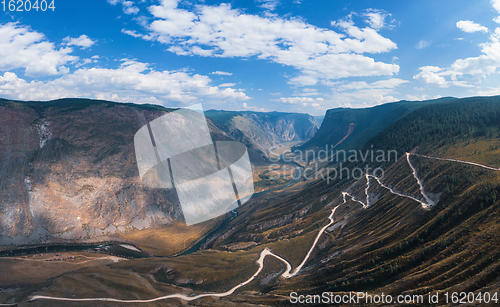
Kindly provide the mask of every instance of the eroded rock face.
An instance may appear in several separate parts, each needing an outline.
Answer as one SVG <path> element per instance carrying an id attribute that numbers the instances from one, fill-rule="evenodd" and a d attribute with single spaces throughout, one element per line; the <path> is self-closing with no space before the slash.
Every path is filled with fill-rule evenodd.
<path id="1" fill-rule="evenodd" d="M 58 101 L 38 104 L 0 101 L 0 245 L 20 244 L 98 238 L 131 228 L 142 229 L 183 219 L 181 211 L 177 206 L 177 197 L 174 191 L 162 189 L 150 189 L 141 184 L 135 159 L 134 138 L 136 131 L 148 122 L 164 114 L 167 110 L 155 107 L 126 105 L 113 103 L 83 100 L 67 99 Z M 230 139 L 210 122 L 211 132 L 219 139 Z"/>

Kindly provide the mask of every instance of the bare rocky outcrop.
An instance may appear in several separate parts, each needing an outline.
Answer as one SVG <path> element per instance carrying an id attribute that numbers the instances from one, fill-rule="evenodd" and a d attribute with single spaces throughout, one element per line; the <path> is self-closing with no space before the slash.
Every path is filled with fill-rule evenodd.
<path id="1" fill-rule="evenodd" d="M 0 100 L 0 245 L 22 244 L 74 240 L 98 239 L 129 229 L 142 229 L 170 223 L 175 220 L 183 220 L 182 212 L 177 208 L 177 197 L 175 191 L 162 189 L 150 189 L 141 184 L 135 159 L 134 138 L 135 132 L 146 123 L 164 114 L 167 110 L 161 107 L 128 105 L 100 101 L 66 99 L 45 103 L 25 103 Z M 227 140 L 232 139 L 209 120 L 209 128 L 217 140 Z"/>

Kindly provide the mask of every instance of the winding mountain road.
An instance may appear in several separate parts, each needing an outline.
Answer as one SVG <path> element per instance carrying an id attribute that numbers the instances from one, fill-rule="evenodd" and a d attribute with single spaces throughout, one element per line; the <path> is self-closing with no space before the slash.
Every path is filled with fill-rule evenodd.
<path id="1" fill-rule="evenodd" d="M 335 221 L 333 216 L 336 210 L 341 205 L 338 205 L 332 209 L 328 219 L 331 221 L 319 231 L 308 252 L 301 263 L 292 272 L 292 266 L 287 260 L 273 253 L 269 248 L 265 248 L 261 253 L 257 263 L 259 267 L 253 275 L 245 281 L 240 283 L 229 290 L 221 293 L 208 293 L 191 296 L 187 296 L 183 294 L 172 294 L 146 300 L 123 300 L 111 298 L 70 298 L 35 295 L 28 299 L 31 301 L 43 299 L 47 300 L 68 301 L 78 302 L 85 301 L 103 301 L 125 303 L 149 303 L 174 298 L 181 299 L 187 301 L 191 301 L 206 297 L 224 297 L 230 295 L 240 288 L 248 284 L 256 278 L 262 270 L 264 266 L 264 259 L 268 256 L 274 257 L 286 265 L 286 271 L 280 276 L 287 279 L 297 275 L 306 263 L 317 244 L 321 236 L 329 226 L 331 226 Z M 420 200 L 412 196 L 403 194 L 386 185 L 381 182 L 380 178 L 366 174 L 367 186 L 365 189 L 366 199 L 366 204 L 356 199 L 352 195 L 347 192 L 342 192 L 343 200 L 343 204 L 347 203 L 346 196 L 359 203 L 365 208 L 370 206 L 368 192 L 371 178 L 375 179 L 381 186 L 387 189 L 392 193 L 399 196 L 409 198 L 419 203 L 425 208 L 429 208 L 435 204 L 424 191 L 423 183 L 421 179 L 417 176 L 417 172 L 410 160 L 410 155 L 414 155 L 432 159 L 469 164 L 500 172 L 500 168 L 495 168 L 472 162 L 453 159 L 441 158 L 409 153 L 406 156 L 408 164 L 412 169 L 414 178 L 416 179 L 420 187 L 420 190 L 426 201 Z M 331 201 L 328 205 L 332 204 Z"/>

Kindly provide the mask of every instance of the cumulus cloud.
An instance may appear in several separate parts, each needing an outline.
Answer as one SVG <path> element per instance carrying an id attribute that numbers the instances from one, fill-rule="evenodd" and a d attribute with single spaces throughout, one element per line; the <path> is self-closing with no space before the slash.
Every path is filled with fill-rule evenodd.
<path id="1" fill-rule="evenodd" d="M 399 71 L 399 65 L 379 62 L 366 55 L 387 52 L 397 48 L 395 43 L 379 34 L 375 28 L 370 27 L 360 28 L 349 18 L 331 23 L 341 32 L 316 27 L 301 20 L 293 18 L 285 19 L 274 15 L 265 17 L 247 14 L 226 4 L 216 6 L 198 5 L 191 10 L 179 8 L 177 0 L 163 0 L 160 5 L 149 6 L 149 10 L 155 18 L 147 27 L 148 35 L 161 43 L 169 45 L 168 51 L 181 55 L 195 55 L 207 57 L 234 57 L 249 58 L 254 57 L 258 59 L 271 61 L 298 69 L 301 73 L 290 81 L 298 85 L 307 85 L 316 84 L 321 81 L 348 77 L 393 75 Z M 374 27 L 383 27 L 380 12 L 367 12 L 367 20 Z"/>
<path id="2" fill-rule="evenodd" d="M 484 78 L 488 75 L 495 73 L 500 65 L 500 34 L 500 27 L 497 27 L 490 35 L 488 41 L 479 45 L 481 48 L 481 54 L 475 57 L 470 57 L 463 59 L 456 59 L 449 68 L 443 68 L 431 66 L 420 67 L 421 72 L 414 76 L 414 78 L 426 84 L 431 84 L 443 87 L 451 85 L 466 87 L 473 87 L 474 85 L 462 80 L 458 80 L 458 77 L 471 76 L 475 82 L 480 81 L 480 78 Z M 500 13 L 500 0 L 492 0 L 493 7 Z M 469 21 L 466 21 L 464 28 L 471 30 Z M 473 23 L 473 29 L 477 30 L 479 25 Z M 444 78 L 449 76 L 449 79 Z"/>
<path id="3" fill-rule="evenodd" d="M 474 21 L 466 20 L 461 20 L 456 23 L 457 28 L 467 33 L 481 32 L 485 32 L 485 33 L 489 31 L 488 28 L 485 27 L 473 22 Z"/>
<path id="4" fill-rule="evenodd" d="M 77 46 L 82 48 L 80 49 L 85 49 L 90 47 L 96 43 L 90 39 L 87 35 L 81 35 L 80 37 L 76 38 L 67 37 L 63 39 L 65 45 L 70 46 Z"/>
<path id="5" fill-rule="evenodd" d="M 34 81 L 28 82 L 11 72 L 7 72 L 0 76 L 0 96 L 12 99 L 29 100 L 47 100 L 65 97 L 85 97 L 127 102 L 141 102 L 158 103 L 174 101 L 188 103 L 202 99 L 248 100 L 250 98 L 242 92 L 231 88 L 220 88 L 216 86 L 211 86 L 211 80 L 207 76 L 197 75 L 192 75 L 182 71 L 157 71 L 149 69 L 148 64 L 130 60 L 124 60 L 118 69 L 92 68 L 81 68 L 72 73 L 50 81 Z"/>
<path id="6" fill-rule="evenodd" d="M 500 28 L 496 28 L 494 33 L 490 35 L 490 41 L 480 44 L 482 53 L 481 55 L 475 57 L 471 57 L 463 59 L 458 59 L 447 69 L 431 66 L 420 67 L 421 72 L 413 77 L 427 84 L 432 84 L 440 86 L 447 86 L 451 84 L 461 86 L 473 86 L 463 81 L 458 81 L 457 76 L 469 75 L 473 77 L 483 78 L 490 74 L 495 73 L 500 65 L 500 53 L 497 51 L 500 50 L 500 44 L 499 40 L 500 36 Z M 450 76 L 451 80 L 447 82 L 443 76 Z"/>
<path id="7" fill-rule="evenodd" d="M 392 19 L 389 20 L 389 24 L 386 22 L 387 18 L 391 16 L 392 15 L 383 10 L 375 9 L 368 9 L 362 14 L 365 18 L 365 22 L 367 22 L 370 26 L 371 27 L 376 30 L 379 30 L 383 28 L 393 28 L 394 26 L 395 21 L 396 20 Z"/>
<path id="8" fill-rule="evenodd" d="M 0 24 L 0 71 L 7 71 L 12 69 L 21 68 L 25 68 L 25 75 L 32 77 L 63 74 L 69 71 L 65 65 L 70 62 L 75 61 L 79 58 L 70 54 L 73 50 L 68 47 L 57 49 L 53 43 L 46 41 L 43 34 L 33 31 L 29 28 L 18 23 L 7 23 L 5 24 Z"/>
<path id="9" fill-rule="evenodd" d="M 441 68 L 434 66 L 426 66 L 424 67 L 420 67 L 419 69 L 421 72 L 414 76 L 414 79 L 416 79 L 420 81 L 425 84 L 437 85 L 438 86 L 445 87 L 447 84 L 446 79 L 439 74 L 442 70 Z"/>
<path id="10" fill-rule="evenodd" d="M 85 35 L 75 38 L 68 37 L 63 40 L 64 48 L 57 49 L 54 44 L 46 40 L 44 35 L 18 23 L 7 23 L 0 26 L 0 71 L 6 71 L 0 74 L 0 97 L 22 100 L 47 100 L 66 97 L 85 97 L 126 102 L 144 102 L 161 104 L 174 101 L 182 104 L 195 101 L 208 100 L 240 101 L 250 99 L 242 90 L 230 88 L 235 84 L 226 83 L 219 86 L 214 86 L 211 79 L 207 76 L 189 73 L 185 71 L 157 71 L 150 68 L 149 64 L 132 60 L 124 59 L 117 68 L 88 68 L 89 64 L 100 62 L 100 56 L 95 55 L 90 58 L 80 59 L 69 54 L 73 51 L 70 46 L 75 46 L 87 48 L 95 43 Z M 51 79 L 40 81 L 34 80 L 29 82 L 25 78 L 10 70 L 24 68 L 26 76 L 35 77 L 57 75 Z M 76 70 L 72 72 L 65 65 L 72 65 Z"/>
<path id="11" fill-rule="evenodd" d="M 500 14 L 500 0 L 491 0 L 491 1 L 493 8 L 497 10 L 497 12 L 499 12 Z"/>

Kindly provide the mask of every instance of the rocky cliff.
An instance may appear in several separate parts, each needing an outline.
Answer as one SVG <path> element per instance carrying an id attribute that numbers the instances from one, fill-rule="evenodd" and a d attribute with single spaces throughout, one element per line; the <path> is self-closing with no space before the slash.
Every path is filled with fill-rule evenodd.
<path id="1" fill-rule="evenodd" d="M 142 229 L 183 219 L 182 213 L 176 206 L 176 193 L 170 190 L 145 188 L 140 181 L 134 152 L 134 135 L 142 125 L 170 111 L 159 106 L 136 105 L 78 99 L 63 99 L 49 102 L 17 102 L 0 100 L 0 245 L 22 244 L 73 239 L 94 239 L 129 229 Z M 232 140 L 209 119 L 209 128 L 215 140 Z"/>

